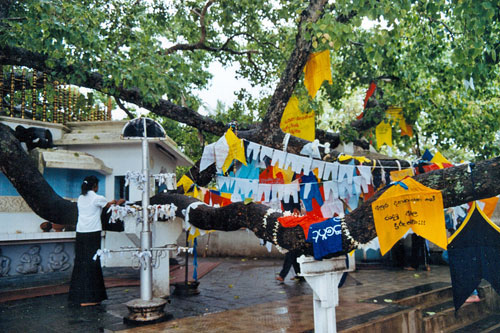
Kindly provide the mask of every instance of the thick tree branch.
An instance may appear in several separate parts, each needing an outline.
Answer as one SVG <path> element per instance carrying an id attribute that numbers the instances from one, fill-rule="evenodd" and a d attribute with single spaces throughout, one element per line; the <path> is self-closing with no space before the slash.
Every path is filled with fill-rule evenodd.
<path id="1" fill-rule="evenodd" d="M 206 35 L 207 35 L 205 18 L 209 7 L 216 1 L 214 0 L 209 0 L 204 6 L 200 14 L 195 10 L 191 10 L 199 16 L 200 28 L 200 38 L 198 42 L 189 44 L 184 43 L 176 44 L 161 52 L 163 53 L 161 54 L 168 55 L 178 51 L 186 51 L 203 50 L 213 52 L 227 52 L 231 54 L 240 55 L 246 54 L 249 55 L 257 53 L 261 53 L 256 50 L 245 50 L 241 51 L 230 48 L 229 44 L 232 40 L 238 36 L 245 35 L 250 35 L 247 33 L 239 33 L 229 37 L 220 47 L 209 46 L 206 42 Z"/>
<path id="2" fill-rule="evenodd" d="M 302 12 L 298 26 L 298 31 L 296 37 L 296 41 L 294 49 L 288 60 L 287 65 L 273 94 L 266 114 L 262 123 L 262 133 L 266 139 L 266 144 L 270 144 L 271 142 L 282 141 L 282 138 L 277 138 L 276 135 L 283 136 L 281 130 L 275 131 L 281 127 L 279 126 L 283 112 L 293 92 L 312 49 L 312 41 L 304 36 L 311 30 L 306 27 L 308 23 L 314 23 L 322 16 L 326 0 L 311 0 L 307 9 Z"/>
<path id="3" fill-rule="evenodd" d="M 101 74 L 93 72 L 87 72 L 79 79 L 68 83 L 92 89 L 106 93 L 106 88 L 117 92 L 114 97 L 147 109 L 157 114 L 217 135 L 221 135 L 225 132 L 226 128 L 225 124 L 215 121 L 208 117 L 203 116 L 189 108 L 179 106 L 167 100 L 161 99 L 155 105 L 145 101 L 138 89 L 124 89 L 119 87 L 115 87 L 112 82 L 105 79 Z M 52 67 L 47 66 L 46 61 L 48 58 L 46 55 L 19 48 L 5 46 L 0 48 L 0 65 L 8 65 L 25 66 L 42 72 L 49 73 L 56 77 L 64 77 L 71 74 L 75 71 L 75 66 L 67 65 L 63 59 L 52 59 L 56 65 Z"/>
<path id="4" fill-rule="evenodd" d="M 11 129 L 0 122 L 0 170 L 6 176 L 33 211 L 39 216 L 53 223 L 75 225 L 77 220 L 77 209 L 76 204 L 57 195 L 38 170 L 34 162 L 23 149 Z"/>
<path id="5" fill-rule="evenodd" d="M 133 114 L 126 108 L 120 100 L 120 99 L 115 97 L 115 101 L 120 108 L 122 110 L 126 113 L 129 118 L 130 119 L 131 119 L 135 118 Z"/>
<path id="6" fill-rule="evenodd" d="M 21 147 L 10 128 L 0 123 L 0 169 L 8 178 L 36 214 L 50 221 L 62 224 L 76 224 L 76 205 L 72 202 L 59 197 L 46 182 L 34 163 Z M 288 249 L 300 249 L 306 253 L 311 253 L 310 244 L 305 242 L 303 230 L 299 227 L 291 228 L 281 228 L 276 219 L 283 215 L 278 212 L 270 212 L 267 206 L 256 203 L 247 204 L 237 203 L 220 208 L 204 206 L 191 210 L 190 223 L 200 228 L 229 231 L 247 228 L 251 230 L 259 237 Z M 427 186 L 442 191 L 445 207 L 454 206 L 474 200 L 493 196 L 500 193 L 500 157 L 476 163 L 472 170 L 472 175 L 467 170 L 466 165 L 443 169 L 416 176 L 415 179 Z M 346 227 L 343 239 L 343 252 L 347 252 L 354 248 L 354 243 L 345 235 L 350 234 L 354 240 L 364 244 L 376 236 L 371 208 L 371 204 L 384 191 L 379 191 L 376 195 L 345 217 Z M 178 194 L 163 193 L 151 198 L 151 203 L 174 203 L 178 208 L 177 214 L 181 217 L 181 210 L 198 200 Z"/>

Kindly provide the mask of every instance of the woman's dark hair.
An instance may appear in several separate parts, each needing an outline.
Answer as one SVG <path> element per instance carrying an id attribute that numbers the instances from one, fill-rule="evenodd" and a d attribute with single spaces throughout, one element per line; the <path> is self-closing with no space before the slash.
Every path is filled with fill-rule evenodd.
<path id="1" fill-rule="evenodd" d="M 86 195 L 88 191 L 93 190 L 96 185 L 98 185 L 99 180 L 98 179 L 97 177 L 92 175 L 92 176 L 86 176 L 81 186 L 81 193 L 82 195 Z"/>

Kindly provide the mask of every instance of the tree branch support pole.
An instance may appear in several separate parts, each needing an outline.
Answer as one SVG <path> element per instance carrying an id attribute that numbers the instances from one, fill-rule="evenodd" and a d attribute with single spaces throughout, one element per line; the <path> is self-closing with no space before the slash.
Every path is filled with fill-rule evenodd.
<path id="1" fill-rule="evenodd" d="M 300 265 L 301 277 L 302 275 L 313 290 L 314 320 L 314 332 L 337 333 L 336 324 L 336 319 L 335 308 L 339 302 L 338 285 L 343 273 L 347 270 L 345 256 L 337 257 L 330 259 L 325 259 L 318 261 L 312 257 L 303 255 L 296 260 Z"/>

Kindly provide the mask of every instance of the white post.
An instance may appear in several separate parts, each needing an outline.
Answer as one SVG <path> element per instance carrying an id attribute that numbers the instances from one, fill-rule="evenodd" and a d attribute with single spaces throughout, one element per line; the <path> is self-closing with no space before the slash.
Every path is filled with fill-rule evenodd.
<path id="1" fill-rule="evenodd" d="M 314 318 L 315 332 L 336 333 L 336 321 L 335 308 L 338 304 L 339 300 L 338 291 L 338 285 L 343 273 L 347 270 L 345 256 L 328 259 L 324 259 L 321 261 L 317 261 L 312 257 L 302 255 L 296 260 L 300 265 L 301 272 L 300 275 L 304 277 L 313 290 Z"/>
<path id="2" fill-rule="evenodd" d="M 144 131 L 144 136 L 142 139 L 142 149 L 143 167 L 142 171 L 145 181 L 142 196 L 142 210 L 143 216 L 141 236 L 141 252 L 150 251 L 151 254 L 152 240 L 152 235 L 149 220 L 149 213 L 148 211 L 150 190 L 149 167 L 149 148 L 146 130 L 146 119 L 143 117 Z M 149 255 L 144 255 L 141 262 L 144 266 L 140 268 L 140 296 L 143 301 L 150 301 L 152 298 L 152 265 L 151 263 L 152 259 Z"/>

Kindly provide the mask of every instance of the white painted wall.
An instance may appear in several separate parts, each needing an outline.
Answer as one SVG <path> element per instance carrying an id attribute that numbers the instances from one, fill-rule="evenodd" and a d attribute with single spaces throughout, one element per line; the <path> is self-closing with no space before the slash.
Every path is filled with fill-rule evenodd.
<path id="1" fill-rule="evenodd" d="M 40 225 L 44 220 L 35 214 L 30 212 L 0 212 L 0 225 L 1 227 L 0 234 L 30 233 L 41 232 Z"/>
<path id="2" fill-rule="evenodd" d="M 110 200 L 115 199 L 114 197 L 114 177 L 126 175 L 127 171 L 133 171 L 142 172 L 142 145 L 140 141 L 136 141 L 126 140 L 123 144 L 103 145 L 77 145 L 69 147 L 72 150 L 85 152 L 100 159 L 109 167 L 113 169 L 112 175 L 106 175 L 106 181 L 105 188 L 106 198 Z M 175 161 L 165 154 L 156 148 L 154 143 L 149 143 L 150 161 L 150 174 L 158 174 L 163 169 L 171 173 L 175 172 Z M 142 192 L 132 185 L 129 189 L 130 201 L 137 201 L 142 199 Z"/>

